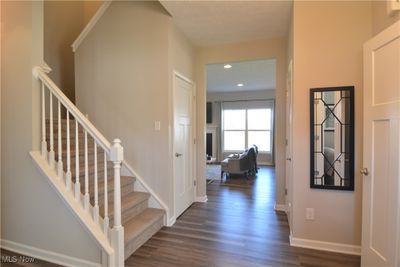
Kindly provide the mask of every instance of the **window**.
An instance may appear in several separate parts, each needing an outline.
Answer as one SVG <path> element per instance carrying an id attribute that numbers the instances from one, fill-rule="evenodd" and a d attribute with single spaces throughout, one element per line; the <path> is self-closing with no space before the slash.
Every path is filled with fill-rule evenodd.
<path id="1" fill-rule="evenodd" d="M 256 144 L 260 152 L 271 152 L 272 134 L 271 135 L 272 127 L 272 108 L 258 108 L 254 109 L 224 109 L 222 114 L 223 120 L 223 151 L 242 151 L 251 145 Z"/>
<path id="2" fill-rule="evenodd" d="M 223 128 L 224 130 L 224 150 L 233 151 L 244 150 L 246 145 L 245 142 L 246 118 L 246 110 L 224 110 L 223 116 L 224 120 Z"/>

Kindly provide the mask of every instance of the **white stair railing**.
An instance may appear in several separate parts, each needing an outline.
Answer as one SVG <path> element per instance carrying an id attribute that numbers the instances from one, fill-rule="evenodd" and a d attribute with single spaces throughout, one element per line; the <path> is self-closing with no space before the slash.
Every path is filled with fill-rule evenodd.
<path id="1" fill-rule="evenodd" d="M 37 66 L 33 68 L 33 74 L 41 83 L 41 156 L 47 160 L 50 167 L 56 172 L 59 179 L 63 179 L 66 188 L 74 197 L 75 201 L 79 203 L 85 212 L 92 212 L 91 217 L 96 226 L 99 227 L 113 249 L 112 253 L 107 249 L 108 257 L 108 266 L 124 266 L 124 229 L 121 223 L 121 193 L 120 174 L 121 164 L 123 160 L 123 148 L 119 139 L 115 139 L 112 145 L 62 92 L 53 81 L 46 74 L 51 70 Z M 104 158 L 104 215 L 101 221 L 99 218 L 98 187 L 98 168 L 97 149 L 103 150 Z M 113 165 L 114 197 L 113 208 L 114 223 L 111 230 L 109 224 L 108 210 L 107 159 L 111 161 Z M 94 154 L 94 206 L 90 207 L 89 177 L 88 150 L 89 143 L 88 135 L 93 140 Z M 82 130 L 84 135 L 83 149 L 84 187 L 83 193 L 81 191 L 80 162 L 80 145 L 79 138 L 80 130 Z M 66 159 L 62 158 L 62 126 L 61 121 L 63 108 L 65 109 L 66 125 Z M 71 143 L 75 142 L 75 181 L 73 182 L 71 166 Z M 57 134 L 57 158 L 54 148 L 54 113 L 56 112 L 56 122 L 58 127 Z M 75 136 L 71 138 L 71 115 L 75 121 Z M 47 130 L 46 125 L 46 120 L 49 120 L 49 138 L 46 137 Z M 66 160 L 66 171 L 64 173 L 64 164 L 63 160 Z M 54 111 L 53 101 L 56 101 L 56 111 Z M 51 141 L 48 148 L 47 140 Z"/>

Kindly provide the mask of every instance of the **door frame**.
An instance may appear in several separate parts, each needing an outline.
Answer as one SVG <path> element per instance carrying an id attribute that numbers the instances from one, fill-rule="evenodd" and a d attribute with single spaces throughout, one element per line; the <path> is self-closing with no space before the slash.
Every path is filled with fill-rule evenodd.
<path id="1" fill-rule="evenodd" d="M 285 159 L 285 187 L 286 213 L 289 217 L 289 223 L 290 233 L 292 230 L 292 194 L 292 181 L 293 177 L 292 175 L 293 171 L 292 138 L 292 134 L 293 130 L 292 129 L 293 93 L 293 60 L 290 60 L 288 65 L 286 81 L 286 106 L 285 104 L 286 112 L 286 136 Z M 290 94 L 289 103 L 287 102 L 288 98 L 288 94 Z M 289 155 L 287 154 L 289 149 Z M 289 173 L 287 172 L 289 168 Z"/>
<path id="2" fill-rule="evenodd" d="M 196 198 L 197 190 L 197 181 L 196 177 L 197 163 L 196 165 L 197 157 L 197 144 L 196 140 L 197 132 L 196 133 L 197 125 L 197 116 L 196 109 L 197 105 L 196 90 L 196 86 L 194 82 L 189 78 L 174 69 L 172 75 L 172 93 L 171 102 L 172 116 L 171 135 L 170 135 L 172 159 L 172 176 L 173 184 L 172 182 L 173 202 L 173 215 L 170 220 L 169 225 L 171 225 L 175 223 L 177 217 L 176 210 L 176 201 L 177 203 L 176 194 L 176 188 L 175 190 L 176 182 L 176 176 L 174 155 L 175 151 L 174 135 L 175 133 L 175 94 L 176 84 L 175 79 L 178 78 L 183 80 L 188 83 L 192 86 L 192 117 L 192 121 L 191 126 L 193 140 L 192 145 L 192 181 L 194 185 L 194 190 L 193 194 L 192 203 L 194 203 Z"/>

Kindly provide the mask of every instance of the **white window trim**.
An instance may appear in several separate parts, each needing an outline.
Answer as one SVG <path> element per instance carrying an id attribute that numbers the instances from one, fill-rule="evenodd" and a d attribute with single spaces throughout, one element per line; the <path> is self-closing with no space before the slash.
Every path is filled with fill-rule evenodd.
<path id="1" fill-rule="evenodd" d="M 248 131 L 270 131 L 270 151 L 263 151 L 259 150 L 259 154 L 273 154 L 274 146 L 274 114 L 275 110 L 274 105 L 274 100 L 269 100 L 264 102 L 267 104 L 263 107 L 259 107 L 262 108 L 271 109 L 271 129 L 258 129 L 254 130 L 252 129 L 248 130 L 248 115 L 247 117 L 248 110 L 257 109 L 257 107 L 253 107 L 231 108 L 223 108 L 221 105 L 221 147 L 222 153 L 237 153 L 242 152 L 249 147 L 248 140 Z M 230 130 L 224 130 L 224 111 L 238 109 L 245 110 L 245 129 L 236 130 L 238 129 Z M 245 148 L 242 150 L 225 150 L 225 134 L 224 136 L 225 131 L 234 131 L 245 132 Z M 252 101 L 247 101 L 250 102 Z"/>

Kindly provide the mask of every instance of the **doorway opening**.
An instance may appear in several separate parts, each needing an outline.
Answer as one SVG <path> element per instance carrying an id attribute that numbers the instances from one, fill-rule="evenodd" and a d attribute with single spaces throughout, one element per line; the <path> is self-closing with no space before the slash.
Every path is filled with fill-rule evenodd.
<path id="1" fill-rule="evenodd" d="M 206 123 L 206 157 L 207 183 L 219 182 L 223 183 L 232 178 L 249 180 L 256 177 L 259 165 L 274 166 L 275 162 L 274 130 L 276 74 L 276 59 L 261 59 L 236 62 L 228 62 L 206 65 Z"/>

